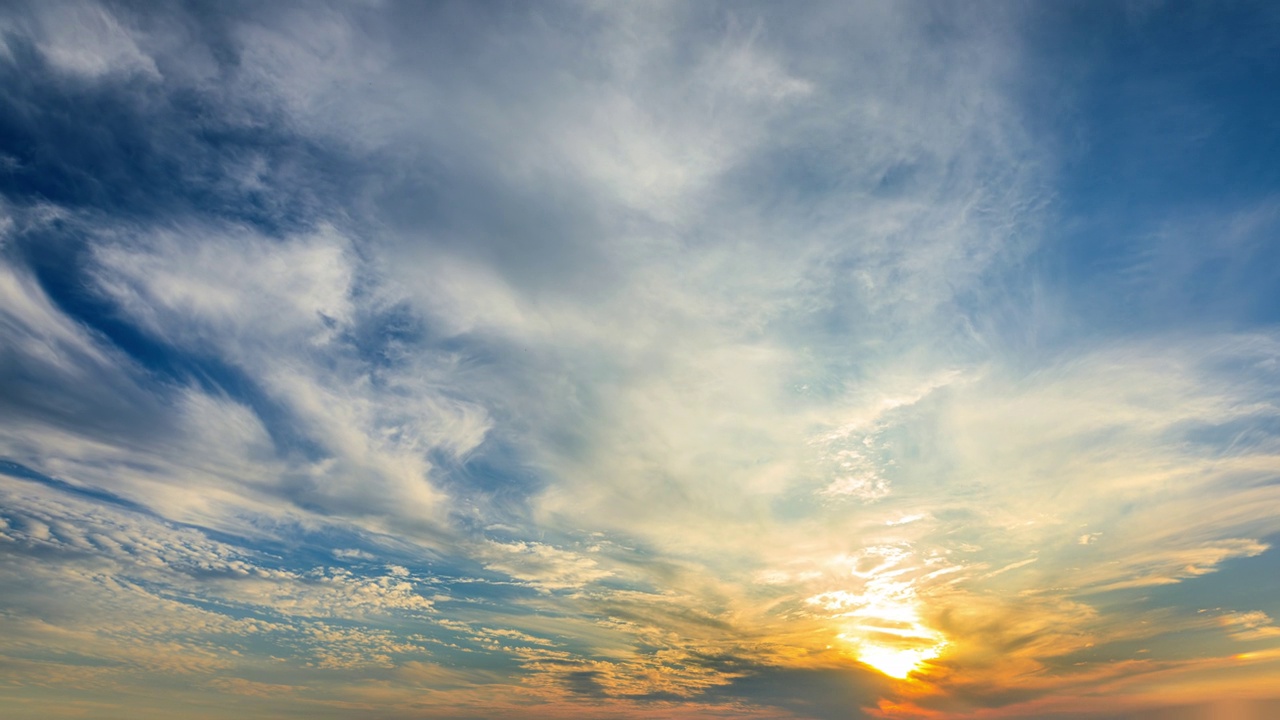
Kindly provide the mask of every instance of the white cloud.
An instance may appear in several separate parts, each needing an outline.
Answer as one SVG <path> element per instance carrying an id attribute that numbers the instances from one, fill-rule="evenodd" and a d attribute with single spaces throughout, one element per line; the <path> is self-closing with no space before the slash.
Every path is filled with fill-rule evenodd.
<path id="1" fill-rule="evenodd" d="M 322 667 L 385 666 L 393 653 L 423 653 L 419 644 L 376 624 L 400 618 L 418 618 L 433 612 L 432 601 L 418 593 L 415 580 L 396 567 L 384 575 L 359 575 L 337 568 L 290 569 L 267 566 L 261 553 L 212 539 L 198 530 L 175 527 L 144 515 L 79 499 L 31 482 L 0 477 L 8 526 L 2 539 L 10 543 L 1 573 L 9 580 L 2 602 L 16 612 L 0 652 L 10 657 L 24 657 L 33 646 L 120 661 L 161 673 L 211 673 L 241 664 L 238 647 L 249 636 L 269 636 L 269 642 L 297 649 L 303 659 Z"/>
<path id="2" fill-rule="evenodd" d="M 192 227 L 98 246 L 95 250 L 97 285 L 128 317 L 162 340 L 190 352 L 212 355 L 244 371 L 269 397 L 289 410 L 288 422 L 305 437 L 318 442 L 329 458 L 301 472 L 328 510 L 357 516 L 385 513 L 439 525 L 443 495 L 433 477 L 432 451 L 442 451 L 457 459 L 481 444 L 492 423 L 483 407 L 442 391 L 439 379 L 452 361 L 429 353 L 391 357 L 381 366 L 360 358 L 355 339 L 368 324 L 374 332 L 387 308 L 373 277 L 357 292 L 356 285 L 361 268 L 348 241 L 330 226 L 312 234 L 278 241 L 235 227 L 215 229 Z"/>
<path id="3" fill-rule="evenodd" d="M 318 346 L 333 341 L 335 331 L 352 323 L 351 290 L 354 270 L 347 241 L 332 228 L 326 227 L 309 236 L 275 242 L 243 228 L 210 229 L 195 227 L 95 245 L 96 277 L 101 290 L 134 321 L 164 339 L 196 349 L 227 354 L 233 362 L 246 362 L 282 343 Z"/>
<path id="4" fill-rule="evenodd" d="M 609 570 L 600 567 L 595 559 L 581 554 L 540 543 L 530 542 L 500 543 L 490 542 L 480 554 L 485 561 L 486 569 L 500 572 L 544 590 L 558 590 L 581 587 L 588 583 L 608 577 L 612 574 Z"/>
<path id="5" fill-rule="evenodd" d="M 160 73 L 154 60 L 140 48 L 132 29 L 121 23 L 120 17 L 101 5 L 92 2 L 37 3 L 37 21 L 40 37 L 40 48 L 51 63 L 60 70 L 94 79 L 113 73 L 129 74 L 138 73 L 158 80 Z"/>

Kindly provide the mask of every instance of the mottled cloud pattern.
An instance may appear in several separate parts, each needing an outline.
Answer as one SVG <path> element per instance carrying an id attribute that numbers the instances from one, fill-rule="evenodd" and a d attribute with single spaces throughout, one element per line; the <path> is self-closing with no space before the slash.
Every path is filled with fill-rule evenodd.
<path id="1" fill-rule="evenodd" d="M 1275 130 L 1279 14 L 1269 4 L 626 3 L 152 2 L 12 2 L 0 11 L 0 691 L 7 717 L 658 718 L 1264 718 L 1276 713 L 1280 658 L 1280 151 Z"/>

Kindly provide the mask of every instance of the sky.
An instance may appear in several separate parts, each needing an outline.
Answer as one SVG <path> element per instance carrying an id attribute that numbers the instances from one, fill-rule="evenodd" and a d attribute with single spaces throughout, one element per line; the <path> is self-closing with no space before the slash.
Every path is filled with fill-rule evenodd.
<path id="1" fill-rule="evenodd" d="M 914 719 L 1259 720 L 1280 715 L 1280 8 L 1273 2 L 392 2 L 11 1 L 0 6 L 0 700 L 5 718 L 660 719 Z"/>

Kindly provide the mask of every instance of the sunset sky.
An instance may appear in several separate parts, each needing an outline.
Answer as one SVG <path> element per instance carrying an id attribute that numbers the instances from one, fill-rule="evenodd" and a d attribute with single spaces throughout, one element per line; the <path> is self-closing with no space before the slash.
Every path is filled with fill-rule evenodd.
<path id="1" fill-rule="evenodd" d="M 0 4 L 0 715 L 7 719 L 859 719 L 1263 720 L 1280 716 L 1280 4 L 1273 2 L 515 2 L 11 1 Z"/>

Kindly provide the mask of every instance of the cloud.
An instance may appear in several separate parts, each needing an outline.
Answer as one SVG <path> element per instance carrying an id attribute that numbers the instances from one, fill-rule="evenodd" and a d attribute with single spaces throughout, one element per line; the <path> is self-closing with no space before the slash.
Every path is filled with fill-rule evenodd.
<path id="1" fill-rule="evenodd" d="M 609 571 L 599 567 L 596 561 L 589 557 L 543 544 L 518 542 L 520 543 L 491 543 L 487 551 L 480 556 L 486 558 L 485 569 L 498 571 L 546 590 L 573 588 L 580 587 L 586 583 L 602 579 L 612 575 Z"/>
<path id="2" fill-rule="evenodd" d="M 97 5 L 77 3 L 60 3 L 55 5 L 35 4 L 35 30 L 41 37 L 40 50 L 55 67 L 64 72 L 93 79 L 108 74 L 141 74 L 154 79 L 159 77 L 159 71 L 153 59 L 139 47 L 133 30 L 122 23 L 120 17 L 106 8 Z"/>
<path id="3" fill-rule="evenodd" d="M 1260 640 L 1269 638 L 1280 637 L 1280 627 L 1277 627 L 1267 614 L 1259 611 L 1253 611 L 1244 613 L 1233 613 L 1222 616 L 1219 620 L 1223 626 L 1230 629 L 1232 638 L 1244 641 Z"/>
<path id="4" fill-rule="evenodd" d="M 107 380 L 99 395 L 115 390 L 122 398 L 86 398 L 85 402 L 110 402 L 136 413 L 149 406 L 152 417 L 137 421 L 138 431 L 162 416 L 178 429 L 177 448 L 154 440 L 135 440 L 188 476 L 194 468 L 211 485 L 248 484 L 260 492 L 289 496 L 308 510 L 341 511 L 367 516 L 375 506 L 400 507 L 418 523 L 440 515 L 441 490 L 433 486 L 431 452 L 457 459 L 481 444 L 491 423 L 484 408 L 441 391 L 434 379 L 453 362 L 446 356 L 435 367 L 395 355 L 395 344 L 385 345 L 381 364 L 362 360 L 356 338 L 384 326 L 395 307 L 363 306 L 376 315 L 358 317 L 351 301 L 355 269 L 340 238 L 331 229 L 282 245 L 242 228 L 216 230 L 201 229 L 208 242 L 191 243 L 169 231 L 149 238 L 107 239 L 93 250 L 93 283 L 119 312 L 168 348 L 221 364 L 244 379 L 230 391 L 245 393 L 237 399 L 195 387 L 145 389 L 140 367 L 61 315 L 46 299 L 37 307 L 25 299 L 46 297 L 31 279 L 9 274 L 14 291 L 25 281 L 24 301 L 11 307 L 28 315 L 11 321 L 23 333 L 61 357 L 51 366 L 75 374 L 97 373 Z M 342 479 L 360 467 L 383 479 L 379 494 L 351 486 Z M 175 407 L 164 407 L 160 396 L 177 394 Z M 334 366 L 324 356 L 334 353 L 348 358 Z M 30 373 L 48 376 L 51 368 L 47 362 Z M 299 458 L 293 441 L 315 458 Z M 74 463 L 90 464 L 82 449 Z"/>
<path id="5" fill-rule="evenodd" d="M 170 592 L 188 598 L 218 599 L 236 605 L 256 606 L 281 616 L 358 618 L 370 614 L 404 611 L 431 612 L 432 602 L 418 594 L 406 568 L 389 568 L 386 575 L 360 576 L 348 569 L 319 567 L 303 571 L 266 566 L 254 557 L 261 554 L 235 545 L 212 540 L 198 530 L 173 527 L 164 522 L 126 509 L 111 509 L 6 477 L 7 517 L 4 539 L 34 553 L 46 548 L 63 553 L 72 567 L 72 560 L 107 562 L 108 566 L 90 571 L 119 579 L 171 586 Z"/>
<path id="6" fill-rule="evenodd" d="M 1277 335 L 1260 321 L 1088 325 L 1093 298 L 1135 297 L 1143 318 L 1190 306 L 1181 289 L 1262 288 L 1275 214 L 1270 197 L 1173 215 L 1095 280 L 1056 281 L 1068 221 L 1054 217 L 1071 150 L 1043 137 L 1038 31 L 1063 26 L 1040 9 L 831 4 L 806 8 L 660 4 L 423 5 L 397 2 L 165 8 L 88 2 L 16 5 L 0 13 L 0 93 L 12 111 L 0 123 L 0 451 L 3 480 L 3 659 L 34 684 L 44 663 L 113 702 L 154 678 L 196 706 L 221 692 L 272 715 L 266 694 L 319 714 L 398 716 L 917 716 L 999 707 L 1064 709 L 1063 695 L 1116 694 L 1226 662 L 1228 644 L 1272 640 L 1270 616 L 1250 606 L 1192 615 L 1170 591 L 1267 552 L 1276 533 Z M 1180 642 L 1200 661 L 1141 658 L 1138 643 L 1164 653 Z M 1242 293 L 1203 312 L 1260 307 Z"/>

